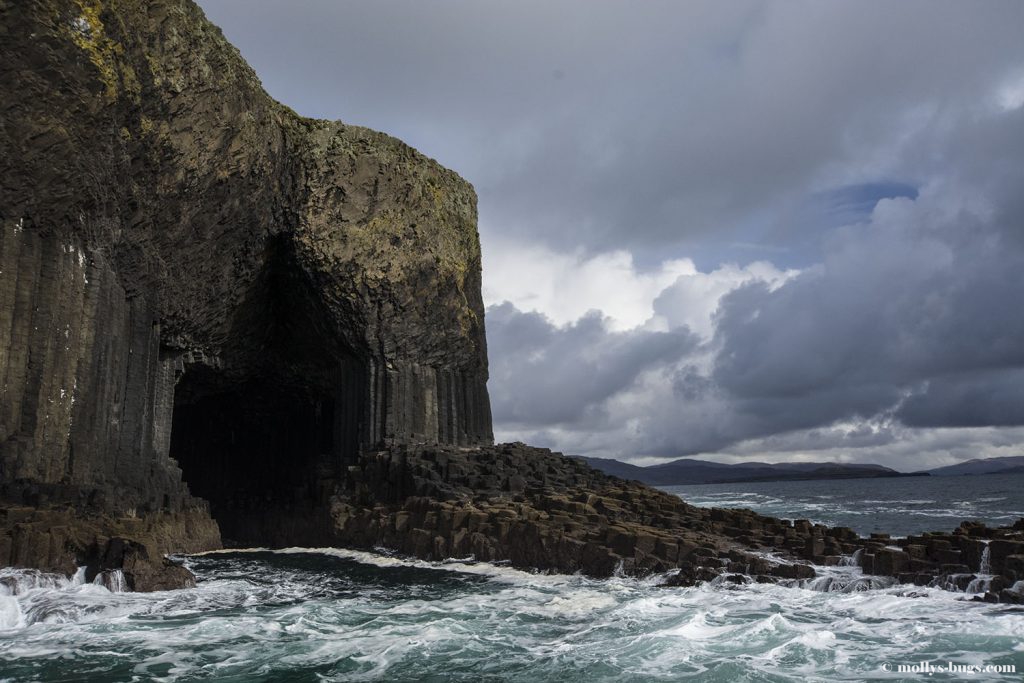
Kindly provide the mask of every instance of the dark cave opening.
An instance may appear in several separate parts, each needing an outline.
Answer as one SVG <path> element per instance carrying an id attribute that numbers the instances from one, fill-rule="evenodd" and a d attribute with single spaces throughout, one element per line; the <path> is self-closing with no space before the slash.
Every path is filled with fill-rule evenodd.
<path id="1" fill-rule="evenodd" d="M 207 500 L 227 545 L 291 545 L 314 540 L 301 528 L 289 527 L 288 520 L 303 518 L 302 512 L 324 504 L 347 465 L 358 451 L 365 366 L 330 323 L 314 288 L 294 265 L 289 243 L 278 239 L 268 247 L 266 263 L 231 322 L 230 342 L 221 363 L 188 363 L 176 384 L 169 454 L 178 462 L 192 494 Z"/>
<path id="2" fill-rule="evenodd" d="M 194 401 L 176 403 L 173 415 L 170 454 L 179 463 L 192 493 L 207 500 L 226 540 L 230 542 L 263 543 L 262 517 L 268 511 L 285 512 L 323 503 L 324 487 L 336 473 L 340 461 L 337 445 L 338 411 L 334 397 L 305 395 L 269 384 L 243 383 L 230 390 L 203 395 Z M 182 381 L 187 396 L 190 380 L 186 377 Z"/>

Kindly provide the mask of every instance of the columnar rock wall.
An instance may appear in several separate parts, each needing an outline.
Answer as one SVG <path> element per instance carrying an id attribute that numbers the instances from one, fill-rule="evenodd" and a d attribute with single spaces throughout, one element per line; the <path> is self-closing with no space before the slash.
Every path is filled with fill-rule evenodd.
<path id="1" fill-rule="evenodd" d="M 398 140 L 364 128 L 302 118 L 267 96 L 254 73 L 190 0 L 31 0 L 0 3 L 0 496 L 14 505 L 65 505 L 127 518 L 206 511 L 196 492 L 209 495 L 215 518 L 221 509 L 232 519 L 251 507 L 310 505 L 340 480 L 361 449 L 407 443 L 484 444 L 491 436 L 475 192 L 466 181 Z"/>
<path id="2" fill-rule="evenodd" d="M 95 504 L 98 497 L 123 501 L 126 508 L 140 506 L 181 510 L 185 494 L 180 486 L 181 472 L 167 456 L 174 387 L 173 367 L 161 358 L 158 316 L 143 297 L 128 299 L 114 271 L 99 253 L 88 259 L 80 241 L 47 239 L 16 221 L 6 220 L 0 229 L 0 405 L 0 474 L 4 483 L 19 481 L 86 486 Z"/>

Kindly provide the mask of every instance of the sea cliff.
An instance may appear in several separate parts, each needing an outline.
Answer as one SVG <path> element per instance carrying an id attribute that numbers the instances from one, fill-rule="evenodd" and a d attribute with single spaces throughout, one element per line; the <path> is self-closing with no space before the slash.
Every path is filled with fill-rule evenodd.
<path id="1" fill-rule="evenodd" d="M 67 574 L 86 566 L 86 577 L 121 576 L 132 590 L 188 586 L 192 576 L 165 556 L 235 546 L 327 545 L 390 549 L 431 560 L 467 556 L 529 568 L 594 575 L 666 573 L 668 584 L 683 585 L 723 575 L 787 581 L 815 576 L 814 567 L 855 556 L 866 571 L 924 582 L 992 570 L 994 599 L 1012 599 L 1011 581 L 1024 579 L 1022 528 L 962 527 L 959 534 L 906 540 L 862 539 L 849 530 L 774 519 L 743 511 L 697 508 L 656 489 L 603 474 L 574 459 L 518 443 L 493 446 L 475 193 L 469 182 L 398 140 L 369 129 L 301 117 L 267 96 L 251 68 L 190 0 L 33 0 L 0 3 L 0 563 Z"/>
<path id="2" fill-rule="evenodd" d="M 469 183 L 398 140 L 363 128 L 303 118 L 267 96 L 252 70 L 192 1 L 49 0 L 0 4 L 0 497 L 12 506 L 57 511 L 43 519 L 8 511 L 1 519 L 0 548 L 11 549 L 10 561 L 57 569 L 85 556 L 103 556 L 109 539 L 139 521 L 158 538 L 187 538 L 189 543 L 156 543 L 152 553 L 218 547 L 224 536 L 252 536 L 239 510 L 286 510 L 323 503 L 363 448 L 415 442 L 460 445 L 490 444 L 491 436 L 475 193 Z M 209 516 L 207 499 L 219 524 L 192 524 Z"/>

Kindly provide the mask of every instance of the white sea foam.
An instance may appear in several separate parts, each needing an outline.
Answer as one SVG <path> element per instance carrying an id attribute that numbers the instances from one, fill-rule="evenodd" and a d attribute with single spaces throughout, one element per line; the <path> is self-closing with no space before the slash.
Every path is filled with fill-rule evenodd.
<path id="1" fill-rule="evenodd" d="M 534 572 L 492 563 L 461 560 L 429 561 L 387 554 L 337 548 L 312 548 L 292 547 L 283 549 L 254 548 L 235 550 L 228 549 L 210 551 L 198 554 L 193 557 L 214 556 L 228 554 L 239 554 L 268 553 L 280 555 L 301 554 L 318 554 L 357 562 L 381 568 L 406 567 L 450 572 L 460 574 L 469 574 L 487 577 L 498 581 L 540 583 L 551 586 L 565 585 L 573 579 L 569 575 Z"/>
<path id="2" fill-rule="evenodd" d="M 220 552 L 187 558 L 200 579 L 197 589 L 148 594 L 116 593 L 83 581 L 36 587 L 0 597 L 0 618 L 12 622 L 0 636 L 0 654 L 13 678 L 42 678 L 57 670 L 66 678 L 107 671 L 106 678 L 169 680 L 196 678 L 270 679 L 288 677 L 333 680 L 440 678 L 450 679 L 559 680 L 675 679 L 698 676 L 705 680 L 863 679 L 874 675 L 881 661 L 915 662 L 919 659 L 1016 663 L 1023 670 L 1024 613 L 1005 606 L 970 602 L 939 589 L 902 586 L 863 576 L 857 567 L 825 568 L 822 577 L 802 586 L 708 584 L 693 588 L 662 588 L 653 580 L 618 578 L 601 581 L 581 577 L 538 574 L 485 563 L 432 563 L 358 551 L 293 548 L 279 551 Z"/>

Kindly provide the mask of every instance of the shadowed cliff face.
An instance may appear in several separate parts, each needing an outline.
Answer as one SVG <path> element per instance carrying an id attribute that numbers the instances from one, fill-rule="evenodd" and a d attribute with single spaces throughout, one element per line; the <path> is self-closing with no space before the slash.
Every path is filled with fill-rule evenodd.
<path id="1" fill-rule="evenodd" d="M 468 445 L 491 442 L 475 194 L 470 184 L 399 141 L 367 129 L 302 118 L 269 98 L 237 52 L 189 0 L 40 0 L 0 3 L 0 484 L 4 500 L 35 505 L 64 502 L 113 514 L 143 515 L 204 509 L 191 493 L 208 499 L 228 538 L 258 540 L 242 522 L 246 510 L 319 506 L 363 448 L 415 442 Z"/>

